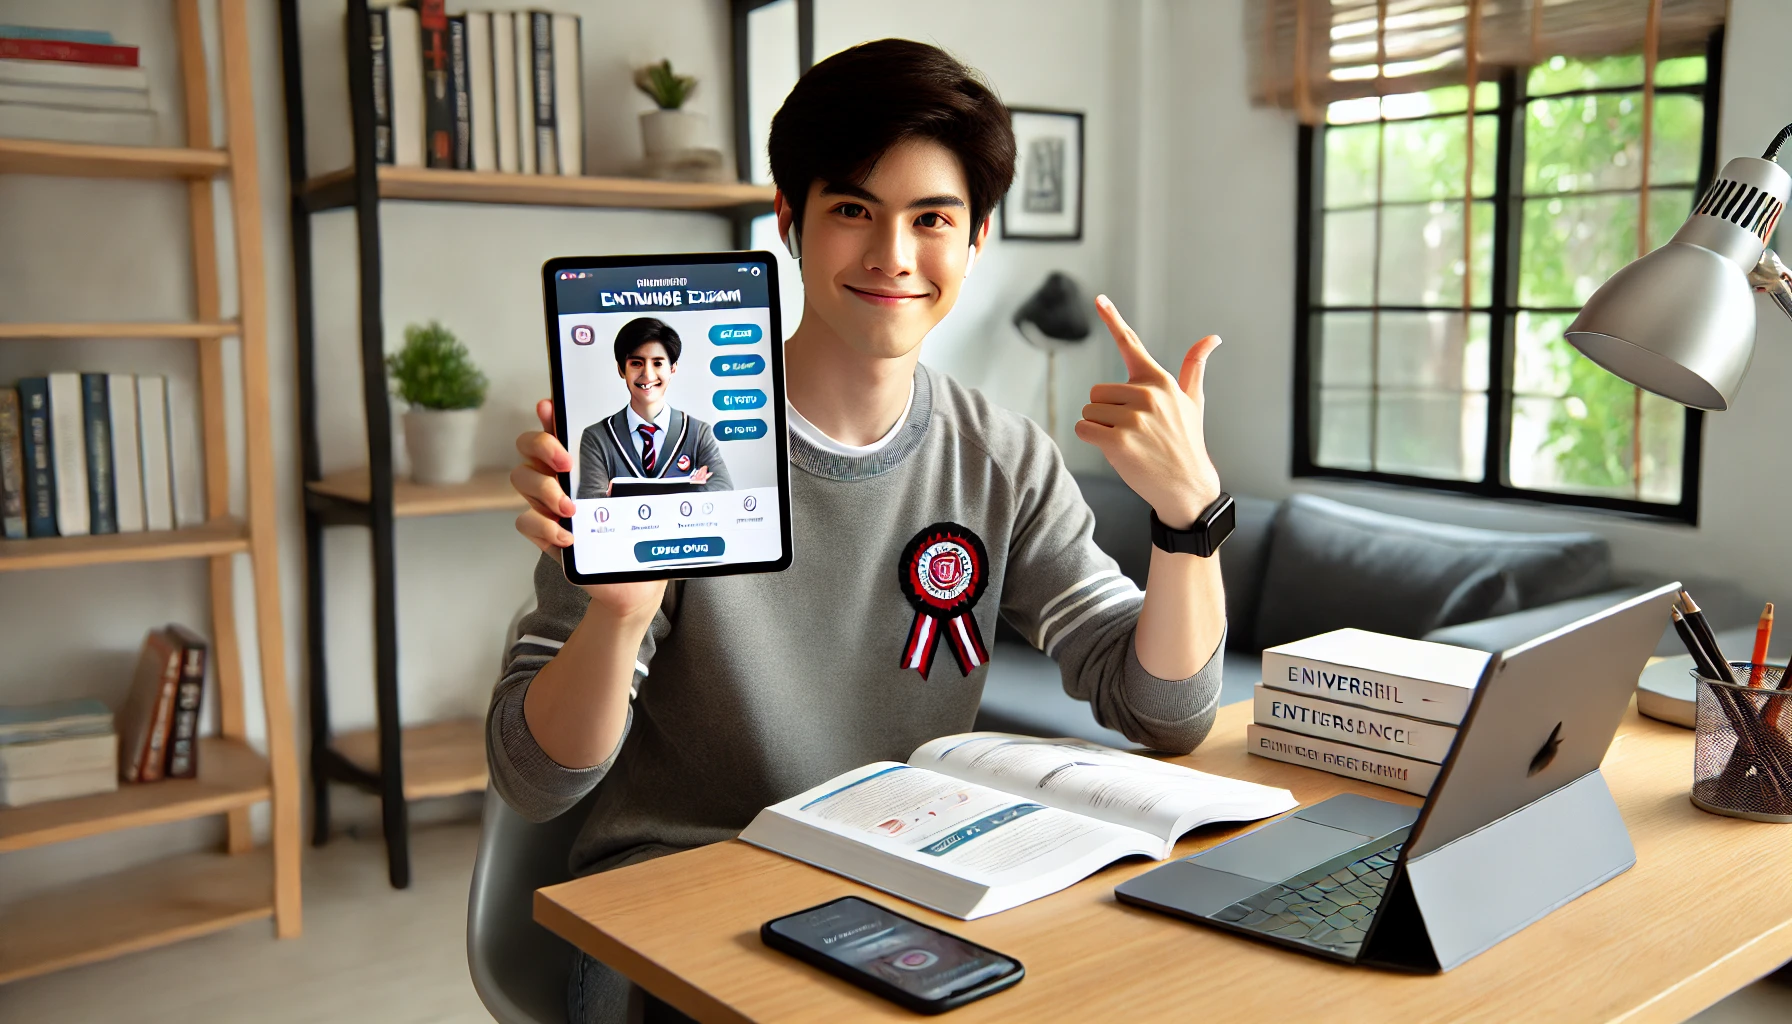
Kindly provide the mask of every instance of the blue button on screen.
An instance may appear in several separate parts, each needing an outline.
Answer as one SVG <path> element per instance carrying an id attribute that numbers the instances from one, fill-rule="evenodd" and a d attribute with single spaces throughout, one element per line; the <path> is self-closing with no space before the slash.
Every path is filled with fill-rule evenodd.
<path id="1" fill-rule="evenodd" d="M 709 334 L 710 341 L 717 345 L 732 345 L 751 344 L 759 341 L 764 336 L 761 327 L 755 324 L 721 324 L 710 327 Z"/>
<path id="2" fill-rule="evenodd" d="M 722 390 L 714 393 L 713 400 L 715 407 L 720 410 L 755 409 L 763 407 L 766 403 L 766 394 L 760 389 L 743 389 L 741 390 Z"/>
<path id="3" fill-rule="evenodd" d="M 723 441 L 756 439 L 766 435 L 768 427 L 763 419 L 743 419 L 741 420 L 725 420 L 717 422 L 714 426 L 714 437 Z"/>
<path id="4" fill-rule="evenodd" d="M 711 362 L 711 373 L 717 376 L 732 376 L 753 375 L 763 372 L 766 366 L 764 357 L 756 354 L 717 356 Z"/>
<path id="5" fill-rule="evenodd" d="M 720 537 L 689 537 L 637 542 L 634 547 L 636 560 L 640 562 L 701 558 L 720 558 L 725 550 L 725 540 Z"/>

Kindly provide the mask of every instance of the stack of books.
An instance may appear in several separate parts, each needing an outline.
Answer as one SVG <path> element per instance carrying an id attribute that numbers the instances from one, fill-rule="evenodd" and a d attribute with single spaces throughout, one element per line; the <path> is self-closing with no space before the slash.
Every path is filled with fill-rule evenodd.
<path id="1" fill-rule="evenodd" d="M 1254 722 L 1247 729 L 1247 748 L 1251 753 L 1421 795 L 1428 793 L 1453 743 L 1490 656 L 1486 652 L 1352 629 L 1342 629 L 1264 650 L 1262 681 L 1255 687 Z"/>
<path id="2" fill-rule="evenodd" d="M 0 533 L 10 539 L 167 530 L 199 522 L 199 457 L 188 437 L 177 438 L 170 412 L 169 381 L 162 376 L 67 372 L 20 379 L 15 387 L 0 387 Z"/>
<path id="3" fill-rule="evenodd" d="M 204 639 L 184 626 L 174 624 L 149 632 L 140 651 L 138 665 L 119 729 L 118 776 L 127 783 L 148 783 L 166 779 L 188 779 L 196 777 L 198 768 L 198 728 L 203 697 L 208 649 Z"/>
<path id="4" fill-rule="evenodd" d="M 157 121 L 151 105 L 147 78 L 139 64 L 138 47 L 117 44 L 109 32 L 0 24 L 0 136 L 72 142 L 149 145 L 157 141 Z"/>
<path id="5" fill-rule="evenodd" d="M 371 87 L 375 117 L 375 153 L 378 163 L 405 166 L 555 175 L 584 174 L 580 18 L 576 15 L 539 10 L 447 12 L 444 0 L 418 0 L 413 4 L 374 7 L 370 12 Z"/>
<path id="6" fill-rule="evenodd" d="M 85 699 L 26 706 L 0 707 L 0 806 L 12 807 L 115 790 L 117 785 L 117 743 L 111 711 L 99 700 Z"/>

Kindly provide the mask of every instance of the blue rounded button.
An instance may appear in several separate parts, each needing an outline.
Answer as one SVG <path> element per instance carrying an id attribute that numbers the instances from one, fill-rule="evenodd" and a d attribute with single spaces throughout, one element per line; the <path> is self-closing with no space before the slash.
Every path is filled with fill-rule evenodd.
<path id="1" fill-rule="evenodd" d="M 686 537 L 672 539 L 637 542 L 634 547 L 636 559 L 641 562 L 697 558 L 717 558 L 722 556 L 725 550 L 725 540 L 720 537 Z"/>
<path id="2" fill-rule="evenodd" d="M 711 360 L 711 373 L 717 376 L 730 376 L 753 375 L 763 372 L 766 365 L 764 357 L 756 354 L 744 354 L 742 355 L 718 356 Z"/>
<path id="3" fill-rule="evenodd" d="M 721 324 L 710 327 L 709 334 L 710 341 L 717 345 L 732 345 L 751 344 L 759 341 L 764 336 L 761 327 L 755 324 Z"/>
<path id="4" fill-rule="evenodd" d="M 760 389 L 741 389 L 739 390 L 722 390 L 714 393 L 713 400 L 715 407 L 720 410 L 755 409 L 763 407 L 766 403 L 766 394 Z"/>
<path id="5" fill-rule="evenodd" d="M 721 441 L 755 439 L 765 436 L 767 432 L 767 426 L 764 420 L 759 419 L 720 420 L 713 427 L 715 437 Z"/>

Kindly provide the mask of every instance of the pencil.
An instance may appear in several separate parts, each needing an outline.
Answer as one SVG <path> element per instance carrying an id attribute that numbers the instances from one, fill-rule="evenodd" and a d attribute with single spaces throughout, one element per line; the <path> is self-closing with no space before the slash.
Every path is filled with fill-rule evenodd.
<path id="1" fill-rule="evenodd" d="M 1717 672 L 1713 677 L 1732 684 L 1737 682 L 1733 672 L 1701 610 L 1687 590 L 1681 589 L 1680 594 L 1685 620 L 1709 656 Z"/>
<path id="2" fill-rule="evenodd" d="M 1768 650 L 1774 623 L 1774 606 L 1772 602 L 1767 602 L 1759 620 L 1751 661 L 1750 686 L 1758 688 L 1764 686 L 1765 663 L 1768 657 Z"/>
<path id="3" fill-rule="evenodd" d="M 1671 611 L 1674 627 L 1691 656 L 1700 675 L 1706 678 L 1715 679 L 1722 678 L 1709 655 L 1679 608 L 1675 607 Z"/>

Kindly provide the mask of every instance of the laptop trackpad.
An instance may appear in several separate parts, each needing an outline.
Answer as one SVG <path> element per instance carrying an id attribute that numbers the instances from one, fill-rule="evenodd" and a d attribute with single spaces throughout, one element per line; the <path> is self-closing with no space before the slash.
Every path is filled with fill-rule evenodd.
<path id="1" fill-rule="evenodd" d="M 1197 864 L 1269 883 L 1280 882 L 1359 846 L 1373 837 L 1293 817 L 1288 817 L 1187 859 Z"/>

